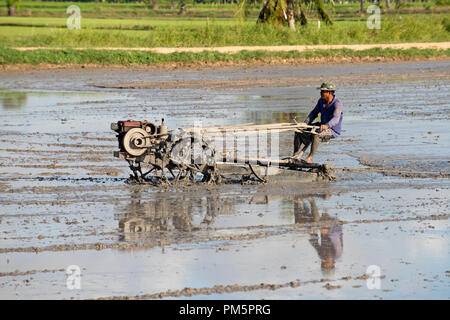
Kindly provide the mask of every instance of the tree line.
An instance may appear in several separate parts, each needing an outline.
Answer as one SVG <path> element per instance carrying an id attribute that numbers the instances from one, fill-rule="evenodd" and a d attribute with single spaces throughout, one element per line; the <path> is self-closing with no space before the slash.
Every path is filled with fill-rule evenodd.
<path id="1" fill-rule="evenodd" d="M 395 1 L 395 7 L 399 8 L 404 0 L 307 0 L 71 0 L 71 2 L 87 2 L 110 3 L 143 3 L 149 8 L 155 10 L 163 7 L 172 9 L 173 10 L 178 8 L 180 14 L 185 14 L 187 9 L 187 5 L 195 3 L 200 4 L 235 4 L 238 9 L 238 13 L 241 17 L 245 17 L 248 13 L 250 7 L 256 8 L 261 7 L 257 22 L 270 23 L 276 25 L 287 25 L 294 30 L 296 21 L 303 25 L 308 24 L 308 17 L 312 14 L 317 15 L 319 19 L 328 24 L 332 24 L 332 20 L 324 5 L 326 3 L 333 5 L 345 3 L 360 3 L 360 12 L 364 12 L 364 3 L 385 3 L 387 9 L 392 7 L 391 1 Z M 8 9 L 8 16 L 14 16 L 20 4 L 20 0 L 6 0 L 6 5 Z M 444 0 L 409 0 L 409 2 L 435 2 L 438 4 Z M 48 2 L 64 2 L 64 0 L 48 0 Z"/>

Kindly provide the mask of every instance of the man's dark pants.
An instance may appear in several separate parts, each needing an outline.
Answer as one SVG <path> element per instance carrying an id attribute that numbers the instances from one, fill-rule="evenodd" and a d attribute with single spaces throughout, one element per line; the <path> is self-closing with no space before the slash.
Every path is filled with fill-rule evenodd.
<path id="1" fill-rule="evenodd" d="M 311 148 L 310 152 L 309 157 L 313 158 L 319 146 L 320 142 L 325 142 L 330 140 L 333 136 L 333 131 L 329 128 L 326 130 L 322 131 L 318 134 L 313 134 L 305 132 L 296 132 L 294 139 L 294 156 L 301 156 L 303 152 L 305 152 L 309 145 L 311 144 Z M 320 126 L 320 123 L 314 123 L 310 125 L 316 126 Z"/>

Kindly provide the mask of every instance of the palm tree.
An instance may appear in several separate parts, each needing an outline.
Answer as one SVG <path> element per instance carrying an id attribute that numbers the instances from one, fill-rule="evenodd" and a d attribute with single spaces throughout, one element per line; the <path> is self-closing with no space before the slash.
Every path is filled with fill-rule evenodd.
<path id="1" fill-rule="evenodd" d="M 20 3 L 20 0 L 6 0 L 6 2 L 8 10 L 8 16 L 15 16 L 16 10 L 18 7 Z"/>
<path id="2" fill-rule="evenodd" d="M 332 24 L 331 17 L 325 9 L 322 0 L 265 0 L 263 7 L 258 17 L 257 22 L 262 23 L 270 23 L 276 25 L 284 25 L 288 24 L 291 29 L 295 31 L 295 20 L 299 21 L 303 25 L 307 24 L 308 20 L 307 16 L 313 13 L 317 13 L 318 17 L 326 23 L 328 24 Z M 245 8 L 249 0 L 240 0 L 238 10 L 241 15 L 244 14 Z"/>
<path id="3" fill-rule="evenodd" d="M 179 3 L 179 10 L 178 14 L 181 15 L 187 14 L 186 13 L 186 0 L 180 0 Z"/>

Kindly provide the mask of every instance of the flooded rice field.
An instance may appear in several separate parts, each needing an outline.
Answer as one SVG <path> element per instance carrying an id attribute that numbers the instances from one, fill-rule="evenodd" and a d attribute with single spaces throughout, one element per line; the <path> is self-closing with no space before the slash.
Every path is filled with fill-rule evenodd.
<path id="1" fill-rule="evenodd" d="M 450 62 L 433 62 L 284 66 L 231 67 L 195 69 L 66 69 L 31 71 L 3 71 L 0 77 L 0 299 L 257 299 L 448 299 L 450 295 L 449 221 L 450 187 L 450 133 L 448 124 L 450 111 Z M 344 105 L 343 135 L 338 139 L 320 146 L 315 162 L 331 164 L 338 178 L 336 182 L 197 185 L 180 188 L 159 188 L 147 185 L 130 185 L 125 182 L 130 173 L 126 161 L 112 157 L 118 142 L 109 124 L 121 120 L 150 120 L 159 123 L 163 117 L 169 128 L 190 127 L 199 121 L 206 126 L 246 123 L 266 123 L 303 121 L 320 96 L 316 87 L 329 79 L 338 86 L 337 95 Z M 290 156 L 293 148 L 293 133 L 281 133 L 280 138 L 280 157 Z"/>

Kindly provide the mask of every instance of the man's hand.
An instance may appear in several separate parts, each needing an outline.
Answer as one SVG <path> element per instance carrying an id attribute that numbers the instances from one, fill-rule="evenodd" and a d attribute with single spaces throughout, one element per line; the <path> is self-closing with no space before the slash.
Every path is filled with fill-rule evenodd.
<path id="1" fill-rule="evenodd" d="M 324 124 L 323 123 L 320 127 L 320 130 L 323 131 L 327 130 L 329 127 L 328 125 Z"/>

